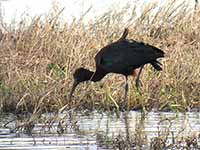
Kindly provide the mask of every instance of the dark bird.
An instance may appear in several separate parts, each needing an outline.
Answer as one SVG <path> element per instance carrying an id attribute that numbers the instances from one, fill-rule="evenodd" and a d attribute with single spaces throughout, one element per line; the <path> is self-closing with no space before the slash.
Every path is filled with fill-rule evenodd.
<path id="1" fill-rule="evenodd" d="M 109 73 L 115 73 L 124 75 L 126 80 L 125 89 L 125 98 L 127 97 L 128 85 L 128 76 L 133 75 L 135 75 L 136 69 L 140 67 L 136 80 L 136 84 L 137 90 L 140 82 L 139 78 L 144 65 L 150 63 L 155 69 L 159 71 L 162 70 L 161 64 L 157 59 L 157 58 L 164 57 L 164 52 L 160 49 L 148 44 L 144 44 L 143 42 L 138 42 L 134 40 L 129 40 L 125 38 L 128 34 L 128 29 L 125 29 L 124 33 L 123 34 L 120 39 L 113 43 L 109 44 L 101 49 L 96 55 L 95 57 L 96 67 L 96 71 L 94 72 L 84 68 L 80 68 L 76 69 L 73 75 L 74 79 L 73 87 L 72 88 L 69 96 L 71 100 L 72 95 L 75 90 L 75 89 L 79 83 L 90 80 L 95 82 L 100 81 L 103 77 Z"/>

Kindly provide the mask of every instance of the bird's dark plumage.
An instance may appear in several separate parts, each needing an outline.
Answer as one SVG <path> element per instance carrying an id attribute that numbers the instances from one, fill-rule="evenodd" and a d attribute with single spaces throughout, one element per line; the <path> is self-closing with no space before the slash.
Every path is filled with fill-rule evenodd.
<path id="1" fill-rule="evenodd" d="M 106 71 L 104 72 L 113 73 L 119 73 L 125 75 L 131 75 L 133 70 L 140 67 L 141 65 L 149 63 L 155 64 L 152 66 L 157 66 L 154 68 L 159 70 L 161 69 L 157 67 L 161 64 L 158 64 L 156 59 L 160 57 L 164 57 L 164 52 L 157 48 L 141 42 L 137 42 L 132 40 L 121 40 L 123 41 L 118 41 L 109 45 L 108 45 L 101 49 L 101 51 L 96 55 L 95 59 L 97 63 L 96 64 L 97 69 L 100 69 Z"/>
<path id="2" fill-rule="evenodd" d="M 157 59 L 157 58 L 164 57 L 164 52 L 161 50 L 153 46 L 148 44 L 144 44 L 143 42 L 138 42 L 134 40 L 129 40 L 125 38 L 128 34 L 128 29 L 125 29 L 125 30 L 121 38 L 115 42 L 108 45 L 104 47 L 97 53 L 95 57 L 96 65 L 96 71 L 94 72 L 88 70 L 83 68 L 79 68 L 75 71 L 74 75 L 74 79 L 75 81 L 70 95 L 70 99 L 77 85 L 81 82 L 90 80 L 95 82 L 101 80 L 106 74 L 110 73 L 114 73 L 123 74 L 126 78 L 133 73 L 134 70 L 141 67 L 139 74 L 136 80 L 138 82 L 139 82 L 139 76 L 144 65 L 150 63 L 155 69 L 159 71 L 162 70 L 161 64 Z M 125 95 L 126 95 L 128 89 L 128 85 L 127 83 L 127 87 Z M 139 83 L 136 83 L 137 87 Z"/>

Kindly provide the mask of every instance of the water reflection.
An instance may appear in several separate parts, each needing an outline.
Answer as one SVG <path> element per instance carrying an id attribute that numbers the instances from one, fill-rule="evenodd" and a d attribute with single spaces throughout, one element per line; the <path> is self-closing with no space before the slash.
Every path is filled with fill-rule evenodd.
<path id="1" fill-rule="evenodd" d="M 200 134 L 200 113 L 196 112 L 189 112 L 185 114 L 180 113 L 162 112 L 163 113 L 151 112 L 144 116 L 139 112 L 132 112 L 126 113 L 121 113 L 119 117 L 115 114 L 93 112 L 85 115 L 74 113 L 70 115 L 67 113 L 57 115 L 53 114 L 45 114 L 42 116 L 40 121 L 35 121 L 31 129 L 30 134 L 25 134 L 24 130 L 20 125 L 20 128 L 16 128 L 20 124 L 15 115 L 9 114 L 0 116 L 0 149 L 70 149 L 74 150 L 79 149 L 89 150 L 98 149 L 114 149 L 110 147 L 108 142 L 105 147 L 105 141 L 110 141 L 113 145 L 113 141 L 119 145 L 121 136 L 125 139 L 121 143 L 137 144 L 141 146 L 140 149 L 150 149 L 152 141 L 157 137 L 166 138 L 167 142 L 172 142 L 173 138 L 185 137 L 194 135 L 197 136 Z M 200 144 L 200 140 L 198 137 L 198 144 Z"/>

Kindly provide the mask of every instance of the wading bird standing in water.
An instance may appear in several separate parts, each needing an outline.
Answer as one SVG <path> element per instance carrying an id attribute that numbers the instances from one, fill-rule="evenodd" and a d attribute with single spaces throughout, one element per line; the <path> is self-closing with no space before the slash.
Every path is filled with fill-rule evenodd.
<path id="1" fill-rule="evenodd" d="M 101 49 L 96 55 L 95 57 L 96 67 L 96 71 L 94 72 L 88 70 L 84 68 L 80 68 L 76 69 L 73 75 L 74 79 L 73 87 L 72 88 L 69 97 L 71 99 L 73 93 L 78 84 L 85 81 L 92 81 L 96 82 L 101 80 L 103 77 L 109 73 L 115 73 L 124 75 L 126 80 L 125 89 L 125 98 L 126 100 L 128 89 L 128 76 L 132 75 L 135 76 L 137 75 L 136 81 L 136 85 L 137 89 L 138 89 L 140 81 L 140 75 L 145 64 L 146 64 L 150 63 L 155 69 L 159 71 L 162 70 L 161 65 L 162 65 L 158 60 L 157 62 L 157 58 L 164 57 L 164 52 L 160 49 L 148 44 L 143 44 L 145 43 L 126 39 L 126 37 L 128 34 L 128 29 L 125 29 L 124 33 L 123 34 L 120 39 L 113 43 L 109 44 Z M 136 71 L 137 68 L 140 68 L 139 72 Z"/>

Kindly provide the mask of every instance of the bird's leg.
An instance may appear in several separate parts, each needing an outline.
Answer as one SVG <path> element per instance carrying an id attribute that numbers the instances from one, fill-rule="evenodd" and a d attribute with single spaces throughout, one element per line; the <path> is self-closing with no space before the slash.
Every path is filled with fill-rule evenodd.
<path id="1" fill-rule="evenodd" d="M 125 95 L 124 99 L 126 100 L 128 91 L 128 78 L 129 77 L 125 76 L 126 79 L 125 84 Z"/>
<path id="2" fill-rule="evenodd" d="M 139 72 L 136 79 L 136 86 L 137 90 L 139 90 L 139 86 L 141 83 L 140 79 L 140 75 L 142 71 L 142 70 L 144 67 L 144 66 L 143 64 L 140 68 Z"/>

